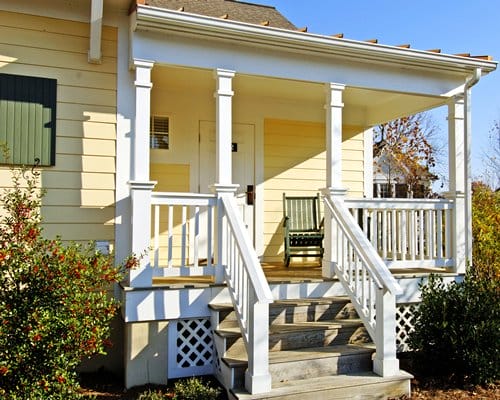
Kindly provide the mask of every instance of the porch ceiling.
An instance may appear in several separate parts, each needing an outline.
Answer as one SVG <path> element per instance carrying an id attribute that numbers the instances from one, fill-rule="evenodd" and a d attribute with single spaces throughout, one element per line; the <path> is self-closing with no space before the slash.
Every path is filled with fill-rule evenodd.
<path id="1" fill-rule="evenodd" d="M 402 93 L 352 87 L 346 87 L 344 94 L 344 124 L 372 126 L 388 121 L 401 116 L 409 115 L 443 105 L 446 101 L 445 97 L 419 96 Z M 319 107 L 323 107 L 326 97 L 323 83 L 281 79 L 267 77 L 237 74 L 234 79 L 233 85 L 235 96 L 254 98 L 270 98 L 286 102 L 298 102 L 317 103 Z M 212 70 L 175 67 L 158 65 L 153 68 L 152 80 L 156 90 L 204 91 L 211 92 L 215 90 L 215 81 Z"/>

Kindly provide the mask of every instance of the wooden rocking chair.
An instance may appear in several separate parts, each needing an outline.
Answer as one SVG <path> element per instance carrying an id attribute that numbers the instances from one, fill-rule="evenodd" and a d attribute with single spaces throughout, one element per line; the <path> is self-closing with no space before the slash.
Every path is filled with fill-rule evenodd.
<path id="1" fill-rule="evenodd" d="M 324 252 L 323 245 L 323 221 L 320 217 L 320 194 L 311 197 L 301 196 L 287 196 L 283 192 L 283 210 L 284 220 L 283 224 L 284 230 L 284 246 L 285 250 L 284 259 L 284 263 L 288 268 L 291 257 L 320 257 L 321 261 Z"/>

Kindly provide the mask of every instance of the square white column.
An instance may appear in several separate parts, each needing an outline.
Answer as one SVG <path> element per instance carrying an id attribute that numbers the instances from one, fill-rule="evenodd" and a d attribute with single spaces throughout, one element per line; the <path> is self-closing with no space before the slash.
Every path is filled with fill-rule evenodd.
<path id="1" fill-rule="evenodd" d="M 131 248 L 133 254 L 141 257 L 138 268 L 129 271 L 128 285 L 132 287 L 150 287 L 152 283 L 152 268 L 150 264 L 149 252 L 151 233 L 151 193 L 156 183 L 150 181 L 149 173 L 150 155 L 149 147 L 150 117 L 150 94 L 152 86 L 151 77 L 151 70 L 154 63 L 146 60 L 134 60 L 136 74 L 135 87 L 136 94 L 135 105 L 135 121 L 132 144 L 132 179 L 129 183 L 131 191 Z"/>
<path id="2" fill-rule="evenodd" d="M 232 185 L 232 97 L 234 93 L 232 90 L 232 80 L 236 72 L 222 69 L 215 70 L 216 86 L 216 91 L 214 94 L 216 101 L 216 183 L 222 185 Z"/>
<path id="3" fill-rule="evenodd" d="M 344 104 L 342 100 L 343 92 L 345 89 L 345 85 L 333 83 L 328 83 L 326 86 L 326 106 L 325 104 L 326 113 L 326 188 L 342 189 L 342 115 Z"/>
<path id="4" fill-rule="evenodd" d="M 452 257 L 455 262 L 455 272 L 461 273 L 465 273 L 466 267 L 467 250 L 468 218 L 466 211 L 466 201 L 465 196 L 467 169 L 467 154 L 465 146 L 466 133 L 464 96 L 455 96 L 448 105 L 448 125 L 449 163 L 449 191 L 445 196 L 454 201 L 455 205 L 452 223 Z"/>
<path id="5" fill-rule="evenodd" d="M 135 120 L 133 140 L 132 180 L 137 181 L 149 181 L 150 146 L 149 142 L 150 128 L 150 94 L 152 86 L 151 77 L 151 71 L 154 64 L 152 61 L 140 60 L 135 59 L 134 63 L 136 74 L 135 86 L 136 90 L 135 109 Z"/>

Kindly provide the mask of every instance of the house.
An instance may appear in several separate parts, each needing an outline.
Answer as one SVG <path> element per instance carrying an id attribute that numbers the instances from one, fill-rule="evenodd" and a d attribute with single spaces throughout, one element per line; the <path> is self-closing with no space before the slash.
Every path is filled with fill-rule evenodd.
<path id="1" fill-rule="evenodd" d="M 117 292 L 124 304 L 117 332 L 124 344 L 117 347 L 127 386 L 163 382 L 173 377 L 212 373 L 218 376 L 233 397 L 250 398 L 265 392 L 280 397 L 323 391 L 332 395 L 338 389 L 349 395 L 409 393 L 409 376 L 400 370 L 396 353 L 419 297 L 418 283 L 432 270 L 443 274 L 448 281 L 460 278 L 471 255 L 470 146 L 470 92 L 481 77 L 497 69 L 491 58 L 451 55 L 315 34 L 298 29 L 272 7 L 231 0 L 38 0 L 0 1 L 0 122 L 0 137 L 9 143 L 19 163 L 31 164 L 40 158 L 42 186 L 48 190 L 43 205 L 45 235 L 80 241 L 96 240 L 101 250 L 113 249 L 118 260 L 133 252 L 143 255 L 139 269 L 133 270 Z M 373 199 L 372 126 L 441 105 L 448 105 L 450 190 L 445 199 Z M 301 303 L 306 310 L 335 307 L 338 297 L 347 298 L 373 343 L 370 351 L 345 344 L 320 350 L 279 352 L 270 349 L 271 337 L 282 345 L 289 311 Z M 272 280 L 264 269 L 282 264 L 282 194 L 314 194 L 321 190 L 324 210 L 324 255 L 318 277 L 311 279 L 314 268 L 280 270 L 284 277 Z M 313 322 L 306 329 L 324 338 L 327 331 Z M 354 325 L 352 321 L 334 321 L 328 331 Z M 226 349 L 238 346 L 240 358 L 228 359 Z M 0 171 L 1 185 L 9 185 L 7 168 Z M 301 270 L 302 279 L 290 279 L 285 275 Z M 311 322 L 306 311 L 304 324 Z"/>
<path id="2" fill-rule="evenodd" d="M 373 188 L 373 193 L 375 198 L 420 198 L 429 197 L 432 193 L 432 183 L 437 180 L 437 176 L 431 173 L 428 167 L 420 164 L 414 165 L 414 169 L 412 172 L 402 160 L 397 160 L 383 141 L 374 145 L 373 152 L 374 167 Z M 408 174 L 410 176 L 412 183 L 407 180 Z"/>

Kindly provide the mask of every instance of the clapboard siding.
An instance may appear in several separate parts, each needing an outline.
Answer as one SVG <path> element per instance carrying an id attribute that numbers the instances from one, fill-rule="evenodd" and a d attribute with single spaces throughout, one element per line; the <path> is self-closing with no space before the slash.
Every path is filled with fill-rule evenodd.
<path id="1" fill-rule="evenodd" d="M 280 261 L 283 256 L 283 234 L 282 229 L 283 213 L 282 196 L 284 192 L 288 195 L 314 195 L 322 188 L 326 187 L 326 170 L 325 127 L 323 123 L 313 122 L 305 122 L 267 119 L 264 124 L 264 256 L 266 261 Z M 342 160 L 343 164 L 343 185 L 348 189 L 351 196 L 362 196 L 364 175 L 363 170 L 364 144 L 363 128 L 351 126 L 343 126 Z"/>
<path id="2" fill-rule="evenodd" d="M 60 235 L 64 241 L 114 240 L 115 157 L 116 145 L 116 82 L 117 28 L 104 26 L 102 33 L 102 64 L 88 64 L 89 24 L 39 16 L 0 11 L 0 72 L 57 79 L 56 166 L 42 169 L 41 185 L 48 191 L 43 201 L 42 213 L 44 220 L 44 232 L 49 237 Z M 8 186 L 10 182 L 10 172 L 3 167 L 0 173 L 1 186 Z"/>
<path id="3" fill-rule="evenodd" d="M 190 180 L 190 166 L 186 164 L 165 164 L 153 163 L 150 167 L 150 179 L 157 182 L 154 190 L 161 192 L 189 192 Z M 174 208 L 173 224 L 173 244 L 172 255 L 174 264 L 178 265 L 181 257 L 182 216 L 181 207 Z M 168 231 L 168 214 L 167 207 L 161 207 L 160 222 L 160 238 L 159 261 L 161 266 L 167 265 L 168 255 L 167 239 Z M 153 247 L 154 228 L 152 225 L 151 236 L 152 241 L 151 244 Z M 189 250 L 185 256 L 190 257 Z M 154 254 L 150 253 L 153 260 Z M 189 231 L 189 221 L 188 223 L 188 233 Z"/>
<path id="4" fill-rule="evenodd" d="M 46 17 L 41 17 L 33 15 L 2 11 L 0 14 L 0 24 L 4 26 L 23 28 L 26 31 L 32 31 L 37 35 L 41 32 L 46 32 L 72 36 L 79 36 L 85 38 L 89 38 L 89 24 L 85 23 Z M 107 26 L 103 26 L 102 33 L 102 39 L 116 42 L 117 38 L 117 31 L 115 28 Z"/>

